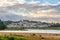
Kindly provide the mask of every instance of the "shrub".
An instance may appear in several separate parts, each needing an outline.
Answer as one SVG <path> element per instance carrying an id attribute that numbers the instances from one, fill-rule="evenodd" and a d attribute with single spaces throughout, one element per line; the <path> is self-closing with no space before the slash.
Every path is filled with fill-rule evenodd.
<path id="1" fill-rule="evenodd" d="M 8 37 L 8 40 L 14 40 L 16 38 L 14 37 Z"/>
<path id="2" fill-rule="evenodd" d="M 19 38 L 19 40 L 28 40 L 25 38 Z"/>
<path id="3" fill-rule="evenodd" d="M 35 36 L 35 34 L 32 34 L 32 36 Z"/>

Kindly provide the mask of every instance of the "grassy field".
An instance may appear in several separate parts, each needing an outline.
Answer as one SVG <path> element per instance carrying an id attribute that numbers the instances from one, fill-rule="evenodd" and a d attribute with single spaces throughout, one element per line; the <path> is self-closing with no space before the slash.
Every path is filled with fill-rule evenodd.
<path id="1" fill-rule="evenodd" d="M 41 33 L 43 34 L 39 33 L 2 33 L 1 31 L 0 36 L 0 40 L 60 40 L 60 34 L 45 34 Z"/>
<path id="2" fill-rule="evenodd" d="M 5 30 L 21 30 L 32 29 L 38 29 L 49 30 L 60 30 L 60 27 L 46 27 L 34 28 L 19 28 L 17 27 L 15 28 L 11 27 L 13 28 L 8 28 Z"/>
<path id="3" fill-rule="evenodd" d="M 49 30 L 60 30 L 60 27 L 42 27 L 40 28 L 37 29 Z"/>

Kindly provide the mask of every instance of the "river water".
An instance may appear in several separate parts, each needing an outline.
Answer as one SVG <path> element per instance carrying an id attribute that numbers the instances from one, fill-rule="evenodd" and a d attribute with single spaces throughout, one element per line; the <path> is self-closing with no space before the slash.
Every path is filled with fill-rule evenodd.
<path id="1" fill-rule="evenodd" d="M 21 30 L 23 31 L 19 30 L 7 30 L 3 31 L 5 30 L 0 31 L 1 32 L 7 32 L 18 33 L 49 33 L 56 34 L 60 34 L 60 30 L 45 30 L 33 29 L 28 29 L 26 30 Z"/>

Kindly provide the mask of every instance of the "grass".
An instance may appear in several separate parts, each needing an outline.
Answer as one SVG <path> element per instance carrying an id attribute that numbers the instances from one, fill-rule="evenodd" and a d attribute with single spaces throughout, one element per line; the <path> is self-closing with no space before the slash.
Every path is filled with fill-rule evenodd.
<path id="1" fill-rule="evenodd" d="M 42 27 L 40 28 L 29 28 L 32 29 L 37 29 L 48 30 L 60 30 L 60 27 Z"/>
<path id="2" fill-rule="evenodd" d="M 1 36 L 1 32 L 0 34 L 0 40 L 60 40 L 60 34 L 45 34 L 33 33 L 11 33 L 13 34 L 9 33 L 4 34 L 3 32 Z M 8 34 L 10 35 L 7 35 Z"/>
<path id="3" fill-rule="evenodd" d="M 60 27 L 44 27 L 39 29 L 43 29 L 54 30 L 60 30 Z"/>
<path id="4" fill-rule="evenodd" d="M 7 27 L 6 30 L 25 30 L 25 28 L 21 27 Z"/>
<path id="5" fill-rule="evenodd" d="M 17 27 L 13 28 L 15 27 L 8 28 L 10 27 L 6 28 L 6 30 L 21 30 L 32 29 L 38 29 L 49 30 L 60 30 L 60 27 L 46 27 L 34 28 L 29 28 L 19 27 L 21 28 Z"/>

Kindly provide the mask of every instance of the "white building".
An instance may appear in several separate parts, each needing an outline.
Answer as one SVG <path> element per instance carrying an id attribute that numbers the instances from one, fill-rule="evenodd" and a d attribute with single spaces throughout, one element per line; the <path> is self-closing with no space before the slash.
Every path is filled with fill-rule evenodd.
<path id="1" fill-rule="evenodd" d="M 22 21 L 24 22 L 20 21 L 22 22 L 17 22 L 7 25 L 7 27 L 48 27 L 50 25 L 39 23 L 40 24 L 36 23 L 32 23 L 26 22 Z"/>

